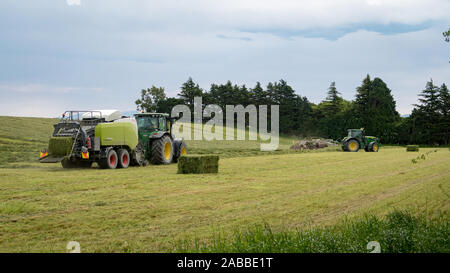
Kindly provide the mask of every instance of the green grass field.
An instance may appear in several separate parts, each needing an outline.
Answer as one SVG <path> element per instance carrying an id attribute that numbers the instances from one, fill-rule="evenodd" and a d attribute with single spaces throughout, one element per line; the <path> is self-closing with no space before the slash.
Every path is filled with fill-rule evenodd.
<path id="1" fill-rule="evenodd" d="M 0 116 L 0 168 L 5 167 L 5 165 L 16 162 L 34 162 L 39 156 L 39 152 L 44 148 L 48 146 L 48 140 L 53 130 L 53 124 L 57 122 L 57 119 L 39 118 L 9 117 Z"/>
<path id="2" fill-rule="evenodd" d="M 218 234 L 232 238 L 236 231 L 244 231 L 256 225 L 267 225 L 275 232 L 279 231 L 331 226 L 341 221 L 343 217 L 357 218 L 366 213 L 376 216 L 383 216 L 397 209 L 410 211 L 413 215 L 420 214 L 429 219 L 441 218 L 448 222 L 450 183 L 450 150 L 446 148 L 421 148 L 419 152 L 406 152 L 404 147 L 382 147 L 379 153 L 309 152 L 289 152 L 287 148 L 293 139 L 283 138 L 280 151 L 267 154 L 257 151 L 257 142 L 237 141 L 224 144 L 188 141 L 191 153 L 221 153 L 219 174 L 187 175 L 177 174 L 177 165 L 138 167 L 112 170 L 88 169 L 65 170 L 58 164 L 40 164 L 35 161 L 41 148 L 45 146 L 55 120 L 44 119 L 0 117 L 0 167 L 0 252 L 65 252 L 68 241 L 80 241 L 82 252 L 151 252 L 180 251 L 180 241 L 194 241 L 203 245 L 214 244 Z M 424 158 L 413 164 L 412 160 L 423 154 Z"/>
<path id="3" fill-rule="evenodd" d="M 339 253 L 366 253 L 374 251 L 385 253 L 450 253 L 450 225 L 446 214 L 431 219 L 423 214 L 413 215 L 407 211 L 395 210 L 382 217 L 367 214 L 350 219 L 344 218 L 334 225 L 322 227 L 318 226 L 305 229 L 303 228 L 273 231 L 269 225 L 255 225 L 244 231 L 236 231 L 231 235 L 223 236 L 219 233 L 211 242 L 204 244 L 196 240 L 183 240 L 178 242 L 175 252 L 188 252 L 203 253 L 207 252 L 220 253 Z M 369 242 L 379 244 L 379 248 L 368 246 Z"/>

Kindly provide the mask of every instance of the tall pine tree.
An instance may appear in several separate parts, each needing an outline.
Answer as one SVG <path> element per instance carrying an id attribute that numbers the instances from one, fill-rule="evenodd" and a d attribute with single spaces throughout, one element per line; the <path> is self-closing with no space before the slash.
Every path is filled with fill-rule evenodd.
<path id="1" fill-rule="evenodd" d="M 438 126 L 440 138 L 440 143 L 446 145 L 448 145 L 450 140 L 450 96 L 449 91 L 446 85 L 442 84 L 439 90 L 438 97 L 438 109 L 440 116 L 440 118 Z"/>
<path id="2" fill-rule="evenodd" d="M 325 114 L 329 116 L 334 115 L 341 111 L 342 109 L 341 105 L 343 101 L 342 97 L 339 96 L 341 93 L 337 91 L 337 89 L 335 85 L 335 82 L 332 82 L 328 90 L 326 99 L 325 100 L 325 104 L 326 102 L 324 109 L 326 113 Z"/>
<path id="3" fill-rule="evenodd" d="M 432 144 L 439 143 L 440 138 L 439 133 L 439 126 L 438 124 L 440 119 L 439 106 L 439 88 L 435 86 L 432 79 L 426 84 L 426 88 L 419 93 L 419 104 L 415 104 L 415 108 L 412 113 L 411 117 L 413 121 L 413 128 L 414 140 L 419 143 L 423 143 Z"/>
<path id="4" fill-rule="evenodd" d="M 180 98 L 184 100 L 185 104 L 190 105 L 188 106 L 193 106 L 194 102 L 194 97 L 200 97 L 203 95 L 203 91 L 199 86 L 198 84 L 194 83 L 194 82 L 190 76 L 189 78 L 186 82 L 182 84 L 181 91 L 178 95 Z"/>
<path id="5" fill-rule="evenodd" d="M 382 141 L 390 143 L 395 141 L 395 123 L 401 118 L 396 110 L 396 104 L 390 90 L 384 82 L 379 78 L 375 78 L 372 82 L 369 75 L 367 75 L 361 86 L 357 88 L 356 98 L 354 103 L 356 119 L 358 122 L 359 126 L 364 127 L 367 133 L 373 135 L 380 137 Z"/>

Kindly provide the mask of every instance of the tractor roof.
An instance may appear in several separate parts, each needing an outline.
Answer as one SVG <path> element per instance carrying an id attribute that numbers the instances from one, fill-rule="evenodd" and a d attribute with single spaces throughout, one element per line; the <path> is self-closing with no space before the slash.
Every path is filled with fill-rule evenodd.
<path id="1" fill-rule="evenodd" d="M 165 113 L 150 113 L 144 112 L 146 113 L 138 113 L 133 115 L 137 117 L 140 116 L 160 116 L 169 117 L 169 114 Z"/>

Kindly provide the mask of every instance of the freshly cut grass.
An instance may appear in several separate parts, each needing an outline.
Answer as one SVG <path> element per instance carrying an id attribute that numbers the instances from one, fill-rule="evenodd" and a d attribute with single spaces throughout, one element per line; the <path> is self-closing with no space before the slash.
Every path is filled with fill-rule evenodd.
<path id="1" fill-rule="evenodd" d="M 216 174 L 191 174 L 179 175 L 175 164 L 108 170 L 96 169 L 63 169 L 60 164 L 27 163 L 27 168 L 23 168 L 23 163 L 16 163 L 0 170 L 0 203 L 4 207 L 0 213 L 0 252 L 66 252 L 67 241 L 79 241 L 83 252 L 155 252 L 174 251 L 173 246 L 175 242 L 197 238 L 204 246 L 214 242 L 218 231 L 223 231 L 222 236 L 233 238 L 233 230 L 247 230 L 259 223 L 268 223 L 272 232 L 330 226 L 344 217 L 358 217 L 366 212 L 381 217 L 396 208 L 424 214 L 431 219 L 443 214 L 448 215 L 450 207 L 450 150 L 446 148 L 422 148 L 423 152 L 438 150 L 430 154 L 419 164 L 410 163 L 418 154 L 405 152 L 405 147 L 382 149 L 377 153 L 359 152 L 355 153 L 333 152 L 283 154 L 232 158 L 220 158 L 220 172 Z"/>
<path id="2" fill-rule="evenodd" d="M 181 156 L 178 161 L 178 174 L 187 174 L 192 173 L 196 174 L 209 173 L 218 173 L 219 163 L 219 156 L 215 155 L 188 155 L 184 156 Z"/>
<path id="3" fill-rule="evenodd" d="M 273 231 L 269 225 L 256 225 L 252 228 L 242 231 L 237 230 L 230 236 L 222 236 L 218 235 L 208 244 L 193 240 L 189 241 L 180 241 L 174 245 L 174 251 L 181 252 L 254 253 L 273 252 L 278 253 L 282 252 L 289 253 L 365 253 L 375 250 L 371 247 L 367 247 L 369 242 L 378 242 L 382 253 L 450 253 L 450 227 L 448 215 L 441 215 L 433 220 L 422 215 L 416 216 L 407 211 L 394 211 L 383 217 L 367 214 L 357 218 L 340 220 L 337 224 L 325 227 L 316 227 L 304 229 Z"/>
<path id="4" fill-rule="evenodd" d="M 406 151 L 419 151 L 419 145 L 407 145 L 406 147 Z"/>
<path id="5" fill-rule="evenodd" d="M 11 202 L 5 203 L 0 204 L 0 214 L 13 215 L 17 214 L 21 214 L 34 211 L 33 210 L 33 208 L 32 204 L 24 202 L 16 201 L 15 202 Z"/>

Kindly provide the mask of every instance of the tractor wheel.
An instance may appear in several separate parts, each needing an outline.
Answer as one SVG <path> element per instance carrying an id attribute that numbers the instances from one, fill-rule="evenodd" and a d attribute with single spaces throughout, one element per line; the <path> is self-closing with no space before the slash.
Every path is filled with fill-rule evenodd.
<path id="1" fill-rule="evenodd" d="M 128 167 L 130 163 L 130 156 L 127 150 L 125 149 L 119 149 L 117 153 L 118 155 L 118 163 L 117 167 L 120 168 L 128 168 Z"/>
<path id="2" fill-rule="evenodd" d="M 65 168 L 76 168 L 77 166 L 77 164 L 69 159 L 68 158 L 64 158 L 61 162 L 62 167 Z"/>
<path id="3" fill-rule="evenodd" d="M 177 154 L 173 156 L 173 162 L 177 162 L 179 157 L 182 156 L 183 156 L 187 155 L 188 151 L 186 143 L 183 140 L 177 150 Z"/>
<path id="4" fill-rule="evenodd" d="M 173 154 L 173 150 L 172 141 L 170 137 L 166 135 L 158 139 L 153 141 L 151 145 L 151 154 L 150 159 L 152 164 L 169 164 L 172 162 Z"/>
<path id="5" fill-rule="evenodd" d="M 346 142 L 346 150 L 352 152 L 358 152 L 360 148 L 360 145 L 358 141 L 354 139 L 352 139 Z"/>
<path id="6" fill-rule="evenodd" d="M 369 144 L 369 151 L 373 152 L 377 152 L 379 151 L 379 147 L 378 143 L 374 142 L 373 142 Z"/>
<path id="7" fill-rule="evenodd" d="M 99 164 L 100 168 L 105 169 L 114 169 L 117 167 L 118 163 L 118 157 L 116 152 L 112 149 L 110 149 L 106 157 L 107 158 L 104 158 L 100 159 Z"/>

